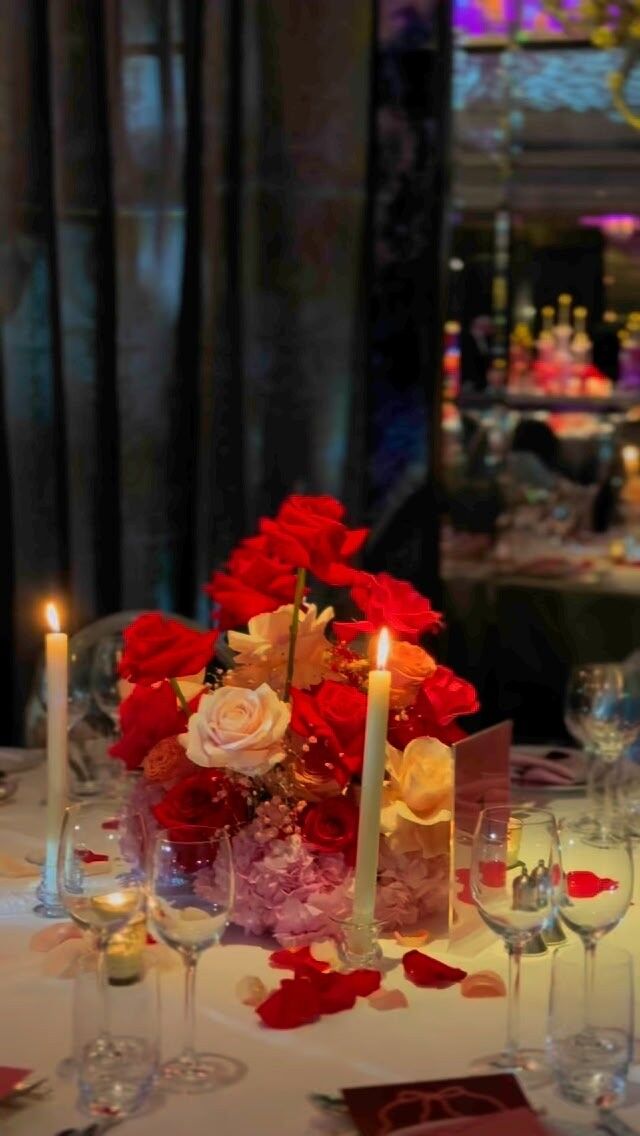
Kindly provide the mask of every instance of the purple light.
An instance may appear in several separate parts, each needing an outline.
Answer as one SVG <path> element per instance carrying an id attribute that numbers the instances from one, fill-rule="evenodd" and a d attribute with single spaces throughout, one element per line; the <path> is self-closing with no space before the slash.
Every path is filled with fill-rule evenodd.
<path id="1" fill-rule="evenodd" d="M 633 236 L 640 228 L 640 219 L 637 215 L 618 213 L 611 213 L 599 215 L 585 215 L 579 218 L 579 223 L 584 227 L 598 228 L 605 235 L 617 240 L 626 240 Z"/>

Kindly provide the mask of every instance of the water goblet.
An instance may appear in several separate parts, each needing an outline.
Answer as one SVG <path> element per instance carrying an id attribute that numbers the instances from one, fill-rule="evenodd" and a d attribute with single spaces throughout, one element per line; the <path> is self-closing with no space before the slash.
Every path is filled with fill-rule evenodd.
<path id="1" fill-rule="evenodd" d="M 97 953 L 97 978 L 102 997 L 103 1017 L 97 1052 L 109 1053 L 109 1035 L 107 950 L 111 936 L 124 928 L 142 909 L 144 892 L 140 879 L 132 870 L 123 850 L 118 820 L 108 802 L 91 801 L 71 805 L 65 810 L 58 855 L 58 889 L 62 903 L 73 921 L 83 929 L 91 931 Z"/>
<path id="2" fill-rule="evenodd" d="M 119 716 L 119 709 L 121 701 L 118 668 L 123 649 L 123 639 L 121 631 L 104 637 L 98 643 L 94 652 L 91 673 L 91 693 L 98 707 L 111 722 L 114 735 L 118 735 L 120 727 Z"/>
<path id="3" fill-rule="evenodd" d="M 600 953 L 597 984 L 587 1006 L 583 994 L 579 947 L 571 947 L 554 955 L 552 970 L 547 1037 L 547 1050 L 559 1093 L 570 1101 L 607 1110 L 621 1104 L 625 1092 L 628 1070 L 632 1060 L 634 1031 L 633 960 L 629 952 L 605 945 Z"/>
<path id="4" fill-rule="evenodd" d="M 240 1062 L 222 1055 L 195 1051 L 195 994 L 197 962 L 203 952 L 219 943 L 229 921 L 234 901 L 234 871 L 230 840 L 226 832 L 194 826 L 192 832 L 185 826 L 175 835 L 167 831 L 157 836 L 150 863 L 148 887 L 148 911 L 155 934 L 182 957 L 185 968 L 185 1043 L 181 1054 L 167 1063 L 162 1070 L 162 1086 L 173 1091 L 193 1093 L 211 1090 L 238 1080 L 245 1070 Z"/>
<path id="5" fill-rule="evenodd" d="M 486 924 L 504 940 L 509 960 L 509 985 L 506 1047 L 503 1052 L 483 1059 L 477 1063 L 488 1072 L 495 1068 L 518 1073 L 531 1088 L 548 1078 L 542 1054 L 521 1048 L 519 1033 L 520 973 L 523 949 L 532 937 L 544 930 L 552 923 L 557 910 L 561 877 L 560 855 L 557 828 L 553 815 L 546 810 L 495 806 L 483 810 L 478 819 L 472 844 L 470 878 L 471 891 L 480 915 Z"/>
<path id="6" fill-rule="evenodd" d="M 559 829 L 563 874 L 559 913 L 563 922 L 581 938 L 584 949 L 584 962 L 583 977 L 586 1021 L 589 1022 L 589 1009 L 595 982 L 596 952 L 599 941 L 618 925 L 628 910 L 632 898 L 634 873 L 631 844 L 628 839 L 600 828 L 592 835 L 579 824 L 563 820 Z"/>

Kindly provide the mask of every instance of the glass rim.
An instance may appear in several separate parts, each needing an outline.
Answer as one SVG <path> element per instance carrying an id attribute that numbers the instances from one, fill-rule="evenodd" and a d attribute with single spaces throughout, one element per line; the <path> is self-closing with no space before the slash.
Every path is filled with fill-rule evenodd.
<path id="1" fill-rule="evenodd" d="M 634 954 L 626 948 L 606 942 L 598 942 L 596 968 L 603 964 L 610 968 L 617 968 L 621 967 L 630 968 L 633 975 L 634 965 Z M 582 961 L 584 957 L 584 947 L 582 942 L 571 942 L 565 949 L 555 951 L 551 964 L 554 968 L 566 965 L 575 967 L 574 953 Z"/>
<path id="2" fill-rule="evenodd" d="M 190 846 L 198 844 L 209 845 L 223 841 L 231 845 L 231 839 L 226 829 L 214 829 L 204 825 L 181 825 L 182 830 L 193 828 L 193 834 L 190 839 L 188 835 L 186 839 L 170 837 L 170 829 L 162 829 L 155 834 L 154 843 L 156 847 L 163 843 L 173 846 L 185 845 Z M 206 834 L 196 836 L 196 832 Z"/>
<path id="3" fill-rule="evenodd" d="M 551 820 L 555 825 L 556 819 L 554 814 L 550 809 L 521 807 L 516 804 L 488 806 L 480 811 L 475 829 L 479 827 L 483 818 L 495 818 L 496 820 L 505 818 L 520 821 L 530 816 L 532 824 L 548 824 Z M 519 817 L 516 813 L 525 814 Z"/>

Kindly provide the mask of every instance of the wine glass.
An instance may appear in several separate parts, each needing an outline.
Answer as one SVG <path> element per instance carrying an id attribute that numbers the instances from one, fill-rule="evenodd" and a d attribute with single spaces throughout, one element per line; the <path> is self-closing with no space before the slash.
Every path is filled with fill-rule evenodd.
<path id="1" fill-rule="evenodd" d="M 484 1070 L 499 1069 L 516 1072 L 522 1076 L 530 1088 L 547 1078 L 541 1054 L 520 1048 L 519 1033 L 520 970 L 523 948 L 532 937 L 547 928 L 555 917 L 560 895 L 561 873 L 558 835 L 554 816 L 546 810 L 495 806 L 483 810 L 478 818 L 472 845 L 470 876 L 471 891 L 479 912 L 485 923 L 504 939 L 509 959 L 509 991 L 506 1047 L 502 1053 L 481 1060 Z"/>
<path id="2" fill-rule="evenodd" d="M 149 914 L 154 930 L 161 939 L 180 954 L 185 966 L 185 1043 L 181 1054 L 162 1067 L 162 1082 L 167 1089 L 189 1093 L 207 1091 L 233 1082 L 243 1074 L 244 1067 L 233 1059 L 219 1054 L 198 1052 L 195 1048 L 195 987 L 197 963 L 201 953 L 218 944 L 230 919 L 234 901 L 234 871 L 230 840 L 226 832 L 195 826 L 190 833 L 186 827 L 175 835 L 165 832 L 157 835 L 151 861 L 148 888 Z"/>
<path id="3" fill-rule="evenodd" d="M 120 729 L 119 710 L 121 700 L 118 668 L 123 649 L 122 632 L 116 632 L 101 638 L 94 651 L 91 675 L 91 691 L 94 699 L 99 708 L 111 721 L 114 734 L 118 734 Z"/>
<path id="4" fill-rule="evenodd" d="M 598 778 L 602 772 L 604 763 L 597 746 L 593 728 L 592 718 L 599 699 L 606 699 L 623 690 L 623 674 L 620 667 L 614 664 L 582 664 L 572 668 L 566 693 L 564 721 L 569 733 L 583 747 L 587 760 L 587 777 L 586 800 L 590 812 L 579 822 L 587 831 L 592 828 L 598 812 L 595 789 Z"/>
<path id="5" fill-rule="evenodd" d="M 595 835 L 590 835 L 581 825 L 563 820 L 559 831 L 563 873 L 559 913 L 563 922 L 581 938 L 585 950 L 584 989 L 586 1022 L 589 1023 L 589 1007 L 593 996 L 597 946 L 600 939 L 617 926 L 627 912 L 632 897 L 634 872 L 630 840 L 600 828 Z"/>
<path id="6" fill-rule="evenodd" d="M 58 855 L 58 890 L 63 904 L 73 921 L 92 934 L 97 952 L 97 974 L 102 995 L 103 1021 L 97 1052 L 109 1052 L 107 949 L 110 937 L 125 927 L 143 907 L 144 891 L 138 875 L 134 872 L 124 854 L 119 828 L 119 822 L 108 802 L 91 801 L 74 804 L 66 808 L 63 822 Z"/>

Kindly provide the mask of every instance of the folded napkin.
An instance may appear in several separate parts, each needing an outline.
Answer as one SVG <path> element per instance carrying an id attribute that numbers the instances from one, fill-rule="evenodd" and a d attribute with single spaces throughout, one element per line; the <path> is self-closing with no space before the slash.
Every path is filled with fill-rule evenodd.
<path id="1" fill-rule="evenodd" d="M 569 786 L 573 785 L 578 786 L 585 782 L 585 764 L 583 756 L 576 750 L 538 747 L 513 747 L 510 754 L 510 763 L 512 780 L 520 784 Z"/>

